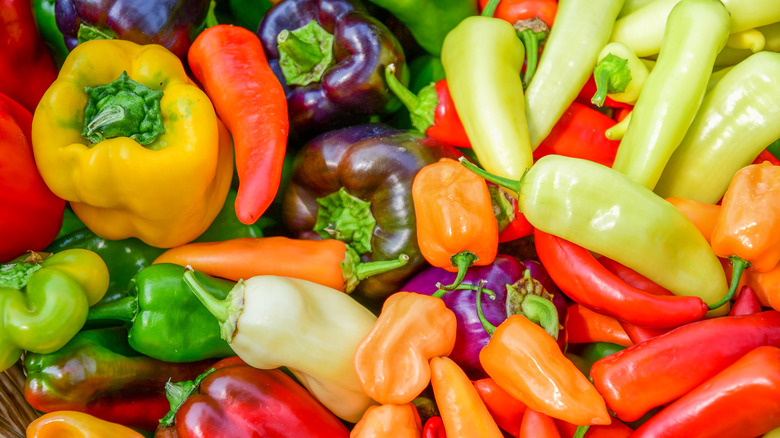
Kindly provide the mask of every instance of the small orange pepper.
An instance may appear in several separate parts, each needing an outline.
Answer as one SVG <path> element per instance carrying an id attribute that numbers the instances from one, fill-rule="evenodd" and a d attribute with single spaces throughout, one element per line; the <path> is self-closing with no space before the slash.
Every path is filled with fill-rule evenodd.
<path id="1" fill-rule="evenodd" d="M 443 157 L 440 161 L 423 167 L 414 178 L 412 186 L 412 194 L 416 215 L 418 244 L 424 258 L 432 265 L 458 274 L 453 284 L 443 288 L 454 289 L 462 280 L 468 267 L 488 265 L 494 261 L 498 248 L 498 222 L 494 213 L 491 197 L 485 180 L 461 165 L 458 161 Z"/>
<path id="2" fill-rule="evenodd" d="M 29 424 L 26 430 L 26 438 L 60 438 L 64 437 L 75 438 L 144 438 L 141 434 L 128 427 L 119 424 L 106 421 L 85 413 L 73 411 L 55 411 L 43 415 Z"/>
<path id="3" fill-rule="evenodd" d="M 380 314 L 374 326 L 357 347 L 354 362 L 359 382 L 366 395 L 382 404 L 399 404 L 411 402 L 429 385 L 431 377 L 429 358 L 449 355 L 454 348 L 457 327 L 456 316 L 439 297 L 407 292 L 398 292 L 391 295 L 385 300 Z"/>
<path id="4" fill-rule="evenodd" d="M 420 438 L 422 435 L 422 422 L 419 414 L 415 406 L 411 403 L 406 403 L 402 404 L 392 404 L 374 405 L 368 408 L 360 420 L 355 425 L 350 434 L 350 438 Z"/>

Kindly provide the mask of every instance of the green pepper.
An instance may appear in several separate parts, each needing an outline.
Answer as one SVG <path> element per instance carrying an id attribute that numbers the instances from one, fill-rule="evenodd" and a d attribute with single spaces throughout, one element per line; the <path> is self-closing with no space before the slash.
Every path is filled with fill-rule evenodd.
<path id="1" fill-rule="evenodd" d="M 193 241 L 198 242 L 212 242 L 247 237 L 263 237 L 263 232 L 260 223 L 246 224 L 240 222 L 235 211 L 235 202 L 237 194 L 236 190 L 230 189 L 222 209 L 206 231 Z"/>
<path id="2" fill-rule="evenodd" d="M 55 240 L 60 238 L 77 230 L 82 229 L 86 227 L 83 223 L 68 205 L 63 211 L 63 217 L 62 224 L 60 230 L 55 239 Z"/>
<path id="3" fill-rule="evenodd" d="M 100 304 L 91 308 L 87 317 L 89 321 L 117 320 L 126 322 L 128 326 L 128 343 L 136 351 L 150 357 L 168 362 L 192 362 L 204 359 L 228 357 L 235 354 L 226 341 L 221 339 L 219 326 L 211 314 L 191 292 L 182 278 L 186 268 L 173 264 L 163 263 L 145 267 L 130 280 L 129 296 L 110 303 Z M 223 300 L 234 286 L 234 282 L 196 272 L 196 278 L 211 294 Z"/>
<path id="4" fill-rule="evenodd" d="M 0 345 L 0 370 L 6 370 L 18 360 L 24 350 L 37 353 L 50 353 L 64 346 L 84 325 L 89 306 L 100 300 L 106 292 L 108 284 L 108 271 L 105 264 L 95 252 L 79 249 L 74 249 L 61 252 L 46 258 L 36 252 L 0 266 Z"/>
<path id="5" fill-rule="evenodd" d="M 67 56 L 69 51 L 65 44 L 64 37 L 62 33 L 59 29 L 56 22 L 55 6 L 56 0 L 33 0 L 32 3 L 34 15 L 38 29 L 54 59 L 58 66 L 61 66 Z"/>
<path id="6" fill-rule="evenodd" d="M 415 58 L 409 63 L 410 79 L 409 90 L 416 94 L 424 87 L 445 78 L 444 68 L 440 58 L 429 54 L 423 54 Z"/>
<path id="7" fill-rule="evenodd" d="M 580 357 L 583 359 L 585 368 L 587 372 L 586 375 L 590 376 L 590 368 L 597 360 L 615 353 L 626 348 L 624 347 L 613 343 L 603 342 L 593 342 L 595 343 L 590 343 L 585 346 L 580 353 Z"/>
<path id="8" fill-rule="evenodd" d="M 257 31 L 260 23 L 268 10 L 275 4 L 268 0 L 229 0 L 229 7 L 232 20 L 235 24 L 255 32 Z"/>

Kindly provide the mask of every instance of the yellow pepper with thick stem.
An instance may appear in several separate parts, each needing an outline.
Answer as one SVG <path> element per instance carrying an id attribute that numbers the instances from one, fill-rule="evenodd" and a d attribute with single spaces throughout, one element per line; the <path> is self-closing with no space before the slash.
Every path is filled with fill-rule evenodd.
<path id="1" fill-rule="evenodd" d="M 188 77 L 179 59 L 168 50 L 159 45 L 142 45 L 120 40 L 96 40 L 82 43 L 72 51 L 61 68 L 58 78 L 45 93 L 36 110 L 33 121 L 32 140 L 36 163 L 45 182 L 55 194 L 69 201 L 75 213 L 91 230 L 102 237 L 114 240 L 136 237 L 152 246 L 171 247 L 189 242 L 206 230 L 219 212 L 227 196 L 233 172 L 232 145 L 229 134 L 219 120 L 209 99 Z"/>

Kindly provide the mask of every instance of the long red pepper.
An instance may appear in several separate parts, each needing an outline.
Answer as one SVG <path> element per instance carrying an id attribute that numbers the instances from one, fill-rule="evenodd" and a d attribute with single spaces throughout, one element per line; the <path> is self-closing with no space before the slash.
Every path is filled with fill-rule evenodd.
<path id="1" fill-rule="evenodd" d="M 626 347 L 633 345 L 632 340 L 621 325 L 621 322 L 614 317 L 595 312 L 578 303 L 573 303 L 568 306 L 565 323 L 566 332 L 569 344 L 584 344 L 598 342 L 605 342 L 620 345 Z"/>
<path id="2" fill-rule="evenodd" d="M 197 79 L 202 83 L 218 114 L 228 128 L 233 137 L 239 183 L 235 207 L 238 218 L 242 223 L 252 224 L 262 215 L 274 199 L 279 187 L 289 128 L 289 122 L 286 97 L 282 86 L 270 67 L 259 39 L 253 32 L 237 26 L 217 25 L 202 31 L 192 44 L 188 53 L 189 65 Z"/>
<path id="3" fill-rule="evenodd" d="M 537 253 L 555 283 L 569 298 L 598 312 L 607 314 L 643 327 L 654 328 L 665 328 L 674 327 L 700 319 L 707 313 L 707 305 L 699 297 L 654 295 L 631 286 L 600 264 L 588 250 L 564 239 L 543 232 L 537 229 L 534 234 Z"/>

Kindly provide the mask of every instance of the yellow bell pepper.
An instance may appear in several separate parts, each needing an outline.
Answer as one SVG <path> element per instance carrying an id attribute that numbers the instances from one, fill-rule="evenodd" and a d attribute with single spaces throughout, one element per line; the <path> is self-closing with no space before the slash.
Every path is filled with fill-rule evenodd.
<path id="1" fill-rule="evenodd" d="M 56 195 L 71 202 L 74 212 L 96 234 L 113 241 L 135 236 L 151 246 L 172 247 L 189 242 L 206 230 L 220 210 L 227 196 L 233 172 L 232 143 L 228 132 L 218 119 L 209 98 L 188 77 L 180 60 L 168 50 L 159 45 L 141 45 L 121 40 L 94 40 L 78 45 L 64 62 L 57 79 L 45 93 L 34 114 L 32 140 L 36 163 L 45 182 Z"/>

